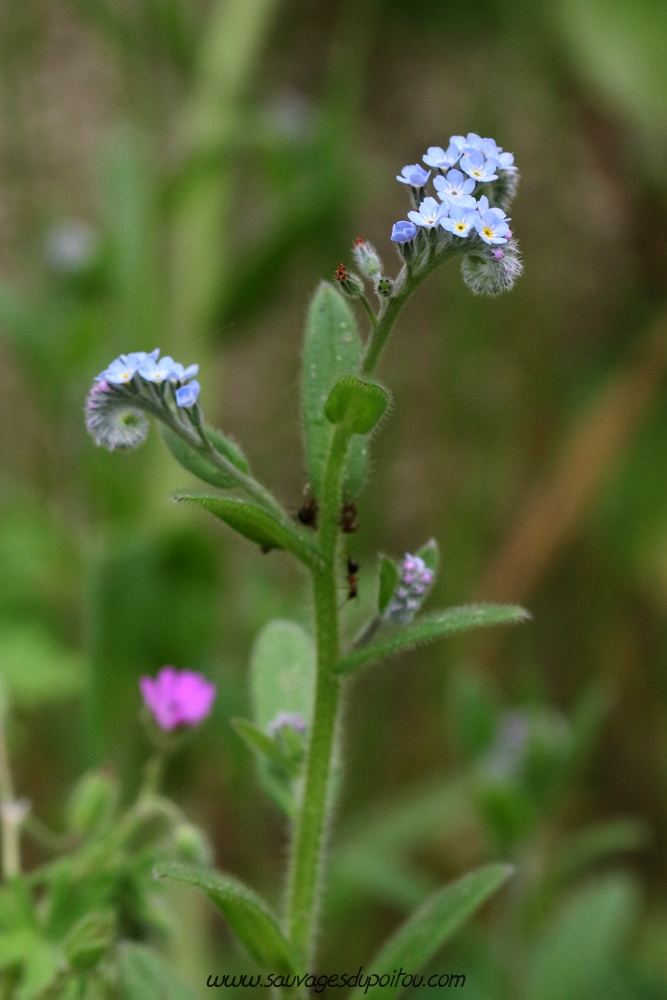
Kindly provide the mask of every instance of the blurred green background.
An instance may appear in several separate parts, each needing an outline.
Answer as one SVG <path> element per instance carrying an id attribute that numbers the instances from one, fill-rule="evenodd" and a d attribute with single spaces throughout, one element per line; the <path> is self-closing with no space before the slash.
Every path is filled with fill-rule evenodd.
<path id="1" fill-rule="evenodd" d="M 407 210 L 395 173 L 452 134 L 478 130 L 514 153 L 523 177 L 513 216 L 527 271 L 513 292 L 498 300 L 473 299 L 451 264 L 407 308 L 380 371 L 395 396 L 395 412 L 376 443 L 374 476 L 364 493 L 350 550 L 360 563 L 360 607 L 372 602 L 377 550 L 399 556 L 435 534 L 443 555 L 437 605 L 480 599 L 522 601 L 535 616 L 528 626 L 418 651 L 360 676 L 347 696 L 343 791 L 331 836 L 328 906 L 319 967 L 353 972 L 432 886 L 493 856 L 519 862 L 516 880 L 438 960 L 437 971 L 465 972 L 468 997 L 540 1000 L 667 997 L 667 120 L 666 7 L 651 0 L 483 0 L 465 5 L 447 0 L 4 0 L 0 15 L 0 663 L 16 708 L 10 733 L 19 791 L 57 829 L 66 792 L 83 767 L 112 762 L 133 789 L 146 749 L 138 722 L 137 677 L 166 663 L 206 671 L 219 685 L 215 716 L 170 768 L 169 789 L 214 840 L 217 864 L 280 900 L 288 830 L 256 785 L 254 766 L 228 719 L 248 712 L 247 662 L 256 632 L 274 616 L 310 621 L 305 581 L 281 553 L 263 556 L 219 525 L 169 504 L 169 493 L 188 479 L 162 451 L 156 432 L 141 452 L 111 456 L 95 448 L 83 429 L 82 405 L 92 377 L 121 351 L 160 349 L 201 366 L 207 417 L 242 441 L 258 475 L 296 512 L 304 481 L 298 414 L 300 337 L 308 297 L 362 234 L 391 260 L 390 228 Z M 183 894 L 181 929 L 169 947 L 183 974 L 201 993 L 207 973 L 251 968 L 204 902 Z M 43 860 L 44 852 L 25 837 L 27 865 Z M 349 609 L 351 631 L 362 611 Z"/>

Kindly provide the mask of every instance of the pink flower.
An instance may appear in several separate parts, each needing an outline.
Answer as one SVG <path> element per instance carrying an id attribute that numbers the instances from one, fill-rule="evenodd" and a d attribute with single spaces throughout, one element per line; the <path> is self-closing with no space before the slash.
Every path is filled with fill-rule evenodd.
<path id="1" fill-rule="evenodd" d="M 144 676 L 140 678 L 139 684 L 144 703 L 148 707 L 160 728 L 166 731 L 170 731 L 181 725 L 196 726 L 210 713 L 216 694 L 216 687 L 201 674 L 187 670 L 179 671 L 171 666 L 164 666 L 155 678 Z"/>

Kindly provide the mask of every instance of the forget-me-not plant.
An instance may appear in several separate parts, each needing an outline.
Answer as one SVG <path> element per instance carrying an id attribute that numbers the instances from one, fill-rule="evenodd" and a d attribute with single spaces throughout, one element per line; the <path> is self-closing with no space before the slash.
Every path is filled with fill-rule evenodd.
<path id="1" fill-rule="evenodd" d="M 267 623 L 254 645 L 250 666 L 251 718 L 233 720 L 234 728 L 255 758 L 260 786 L 286 818 L 291 848 L 284 905 L 280 914 L 234 876 L 214 870 L 207 839 L 159 789 L 165 759 L 213 712 L 216 687 L 202 674 L 169 666 L 141 679 L 142 717 L 152 750 L 138 796 L 126 807 L 115 776 L 103 769 L 85 775 L 71 797 L 63 852 L 57 862 L 21 874 L 20 831 L 30 821 L 29 804 L 14 795 L 9 774 L 0 697 L 0 765 L 3 886 L 0 895 L 4 922 L 24 913 L 26 926 L 6 936 L 3 969 L 12 967 L 11 998 L 126 996 L 123 985 L 131 974 L 140 985 L 151 966 L 142 945 L 129 952 L 123 934 L 150 940 L 159 930 L 158 906 L 152 904 L 162 875 L 200 887 L 215 902 L 254 961 L 279 977 L 283 997 L 298 1000 L 314 982 L 325 853 L 335 795 L 333 760 L 340 756 L 342 695 L 350 675 L 363 666 L 421 643 L 468 629 L 524 620 L 526 613 L 516 606 L 472 605 L 423 612 L 439 569 L 438 545 L 432 540 L 399 561 L 381 555 L 376 569 L 359 566 L 348 551 L 348 537 L 360 527 L 356 504 L 367 475 L 373 438 L 390 409 L 390 391 L 376 378 L 378 363 L 404 304 L 429 274 L 452 257 L 459 256 L 465 283 L 477 294 L 495 295 L 512 287 L 522 269 L 507 213 L 519 180 L 514 158 L 493 140 L 471 132 L 427 149 L 420 162 L 403 167 L 397 176 L 412 200 L 407 219 L 394 223 L 390 236 L 401 263 L 397 274 L 390 274 L 377 250 L 364 238 L 354 240 L 352 254 L 358 274 L 339 262 L 333 284 L 322 282 L 312 299 L 306 324 L 301 396 L 307 482 L 294 485 L 305 501 L 295 516 L 252 473 L 248 459 L 233 439 L 206 423 L 197 363 L 184 364 L 157 349 L 121 354 L 95 377 L 85 405 L 85 423 L 96 444 L 115 452 L 135 448 L 146 439 L 151 417 L 159 422 L 165 445 L 179 464 L 200 481 L 201 489 L 179 491 L 174 499 L 209 512 L 256 546 L 259 559 L 277 549 L 296 560 L 310 580 L 313 613 L 310 630 L 284 619 Z M 508 866 L 492 863 L 438 890 L 385 947 L 374 963 L 377 982 L 398 963 L 416 972 L 508 877 Z M 370 610 L 360 630 L 346 611 L 361 591 Z M 368 330 L 362 336 L 355 313 L 358 308 Z M 128 954 L 140 965 L 127 972 Z"/>

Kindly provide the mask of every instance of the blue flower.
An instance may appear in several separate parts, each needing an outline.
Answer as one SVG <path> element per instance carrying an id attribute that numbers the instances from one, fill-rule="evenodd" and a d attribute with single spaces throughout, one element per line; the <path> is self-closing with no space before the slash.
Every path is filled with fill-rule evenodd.
<path id="1" fill-rule="evenodd" d="M 171 377 L 175 362 L 170 356 L 166 356 L 158 361 L 156 357 L 148 356 L 141 364 L 138 370 L 141 377 L 148 381 L 155 383 L 160 383 Z"/>
<path id="2" fill-rule="evenodd" d="M 494 245 L 507 243 L 512 233 L 507 224 L 508 218 L 500 208 L 489 208 L 488 199 L 484 196 L 479 200 L 477 218 L 474 224 L 483 241 L 490 245 Z"/>
<path id="3" fill-rule="evenodd" d="M 181 382 L 185 382 L 197 375 L 199 370 L 199 364 L 192 364 L 186 368 L 179 362 L 174 362 L 171 370 L 170 379 L 173 383 Z"/>
<path id="4" fill-rule="evenodd" d="M 432 228 L 438 225 L 442 216 L 446 214 L 447 206 L 440 204 L 433 197 L 427 197 L 421 203 L 419 207 L 419 212 L 414 211 L 408 212 L 408 218 L 416 225 L 428 228 Z"/>
<path id="5" fill-rule="evenodd" d="M 178 406 L 185 408 L 193 406 L 196 402 L 200 393 L 200 384 L 196 379 L 177 389 L 175 393 L 176 401 Z"/>
<path id="6" fill-rule="evenodd" d="M 500 168 L 506 171 L 515 171 L 518 169 L 514 164 L 514 155 L 508 152 L 499 152 L 496 158 L 498 161 Z"/>
<path id="7" fill-rule="evenodd" d="M 402 168 L 401 175 L 397 175 L 396 179 L 400 182 L 418 188 L 423 187 L 427 182 L 432 171 L 426 171 L 418 164 L 412 164 Z"/>
<path id="8" fill-rule="evenodd" d="M 100 373 L 95 379 L 96 382 L 104 381 L 114 384 L 122 384 L 130 381 L 138 370 L 141 364 L 148 358 L 155 359 L 159 353 L 159 349 L 155 349 L 149 356 L 146 352 L 136 352 L 128 354 L 122 354 L 109 365 L 107 369 Z"/>
<path id="9" fill-rule="evenodd" d="M 498 176 L 494 172 L 498 164 L 494 158 L 486 160 L 482 152 L 475 151 L 464 154 L 461 159 L 460 164 L 461 169 L 477 182 L 484 182 L 496 180 Z"/>
<path id="10" fill-rule="evenodd" d="M 475 187 L 475 180 L 469 177 L 467 179 L 459 170 L 453 169 L 448 171 L 446 176 L 436 176 L 433 183 L 440 197 L 444 201 L 450 200 L 458 201 L 465 196 L 469 196 Z"/>
<path id="11" fill-rule="evenodd" d="M 455 235 L 461 237 L 467 237 L 479 218 L 477 211 L 470 207 L 455 203 L 451 203 L 449 211 L 449 215 L 441 219 L 440 221 L 443 228 Z"/>
<path id="12" fill-rule="evenodd" d="M 426 154 L 422 157 L 424 163 L 436 169 L 445 169 L 454 166 L 459 160 L 461 153 L 457 146 L 451 143 L 445 152 L 441 147 L 429 147 Z"/>
<path id="13" fill-rule="evenodd" d="M 391 241 L 398 243 L 406 243 L 412 240 L 417 235 L 417 230 L 415 226 L 412 222 L 404 221 L 399 221 L 393 225 L 391 237 Z"/>

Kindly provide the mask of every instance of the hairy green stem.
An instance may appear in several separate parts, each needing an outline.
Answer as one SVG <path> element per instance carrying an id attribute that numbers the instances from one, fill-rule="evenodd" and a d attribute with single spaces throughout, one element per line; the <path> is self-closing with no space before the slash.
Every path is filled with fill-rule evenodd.
<path id="1" fill-rule="evenodd" d="M 371 375 L 375 370 L 383 349 L 401 309 L 407 300 L 432 271 L 456 251 L 456 247 L 447 243 L 438 249 L 433 245 L 426 259 L 416 271 L 410 264 L 404 265 L 396 280 L 393 293 L 384 303 L 377 320 L 377 324 L 372 331 L 367 342 L 360 370 L 362 375 Z"/>
<path id="2" fill-rule="evenodd" d="M 339 656 L 339 619 L 336 568 L 343 471 L 351 434 L 338 426 L 332 438 L 322 489 L 320 512 L 319 544 L 324 566 L 313 571 L 313 582 L 317 651 L 317 675 L 314 712 L 309 746 L 303 799 L 296 826 L 291 864 L 287 922 L 289 936 L 298 964 L 304 969 L 308 968 L 314 945 L 322 848 L 330 795 L 329 786 L 339 700 L 340 682 L 332 672 Z"/>

